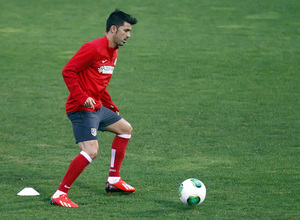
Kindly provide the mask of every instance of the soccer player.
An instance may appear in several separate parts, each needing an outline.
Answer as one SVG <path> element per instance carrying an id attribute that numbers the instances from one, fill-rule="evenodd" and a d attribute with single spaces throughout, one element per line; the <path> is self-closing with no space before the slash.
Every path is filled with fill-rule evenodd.
<path id="1" fill-rule="evenodd" d="M 50 203 L 65 207 L 78 207 L 78 205 L 71 201 L 68 197 L 68 191 L 73 183 L 83 171 L 88 164 L 97 156 L 99 147 L 97 136 L 97 131 L 108 131 L 116 134 L 111 147 L 111 160 L 109 174 L 105 189 L 109 193 L 119 192 L 126 193 L 132 193 L 136 189 L 123 181 L 120 176 L 120 170 L 122 162 L 124 158 L 127 145 L 132 133 L 132 128 L 130 124 L 119 115 L 119 110 L 113 102 L 106 88 L 107 88 L 117 61 L 118 50 L 119 46 L 123 46 L 129 38 L 133 25 L 137 23 L 137 19 L 126 13 L 116 8 L 107 19 L 105 36 L 94 40 L 83 45 L 79 50 L 70 60 L 64 68 L 62 72 L 64 80 L 70 92 L 66 104 L 66 112 L 72 124 L 75 138 L 81 150 L 81 151 L 73 160 L 70 164 L 57 190 L 53 195 Z"/>

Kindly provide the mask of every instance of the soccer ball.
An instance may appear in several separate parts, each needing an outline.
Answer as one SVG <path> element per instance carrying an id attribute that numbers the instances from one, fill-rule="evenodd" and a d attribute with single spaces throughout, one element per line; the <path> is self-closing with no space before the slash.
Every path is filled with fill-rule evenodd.
<path id="1" fill-rule="evenodd" d="M 198 205 L 203 202 L 206 196 L 206 188 L 204 184 L 199 180 L 194 178 L 189 178 L 191 179 L 186 179 L 186 180 L 182 182 L 179 188 L 179 195 L 180 199 L 184 204 L 193 205 Z"/>

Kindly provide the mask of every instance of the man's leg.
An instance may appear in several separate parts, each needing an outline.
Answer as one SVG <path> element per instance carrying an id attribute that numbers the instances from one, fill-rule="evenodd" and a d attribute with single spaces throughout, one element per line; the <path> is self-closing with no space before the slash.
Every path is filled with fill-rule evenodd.
<path id="1" fill-rule="evenodd" d="M 70 188 L 73 183 L 83 171 L 89 163 L 91 163 L 93 159 L 97 156 L 99 147 L 98 146 L 98 141 L 96 140 L 93 140 L 89 141 L 79 142 L 78 144 L 82 151 L 76 156 L 70 164 L 68 169 L 61 182 L 56 193 L 52 196 L 51 201 L 54 204 L 67 207 L 78 207 L 75 203 L 68 199 L 67 195 Z"/>
<path id="2" fill-rule="evenodd" d="M 132 128 L 130 124 L 124 119 L 122 117 L 122 119 L 113 124 L 106 127 L 106 130 L 111 132 L 116 133 L 116 135 L 113 141 L 111 151 L 111 159 L 109 175 L 107 184 L 106 189 L 107 192 L 134 192 L 135 190 L 133 187 L 123 181 L 120 176 L 120 171 L 122 162 L 125 156 L 125 154 L 126 148 L 132 133 Z"/>

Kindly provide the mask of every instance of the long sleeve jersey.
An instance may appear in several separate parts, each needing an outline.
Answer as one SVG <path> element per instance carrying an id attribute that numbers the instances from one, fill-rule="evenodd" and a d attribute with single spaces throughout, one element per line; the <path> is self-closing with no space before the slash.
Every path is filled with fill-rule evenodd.
<path id="1" fill-rule="evenodd" d="M 109 47 L 109 43 L 107 38 L 105 35 L 103 38 L 99 38 L 85 44 L 78 51 L 70 60 L 64 68 L 62 72 L 64 80 L 70 92 L 66 104 L 66 112 L 68 113 L 76 111 L 94 111 L 100 108 L 102 105 L 114 111 L 120 111 L 112 101 L 110 96 L 106 88 L 107 88 L 117 61 L 118 47 L 114 48 Z M 96 103 L 94 106 L 95 110 L 83 106 L 88 97 L 92 97 Z"/>

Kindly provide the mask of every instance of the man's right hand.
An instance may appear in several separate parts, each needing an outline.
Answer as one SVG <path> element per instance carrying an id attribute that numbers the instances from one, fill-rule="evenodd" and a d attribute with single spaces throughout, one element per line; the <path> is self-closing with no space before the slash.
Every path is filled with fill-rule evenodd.
<path id="1" fill-rule="evenodd" d="M 85 102 L 84 105 L 84 107 L 92 108 L 94 111 L 95 109 L 94 105 L 97 103 L 92 99 L 94 98 L 88 97 Z"/>

